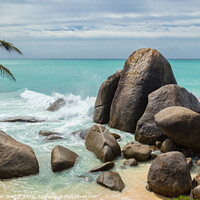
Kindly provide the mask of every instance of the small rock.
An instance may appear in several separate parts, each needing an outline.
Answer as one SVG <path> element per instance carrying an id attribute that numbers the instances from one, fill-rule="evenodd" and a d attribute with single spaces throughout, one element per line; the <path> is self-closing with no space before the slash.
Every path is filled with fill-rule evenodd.
<path id="1" fill-rule="evenodd" d="M 186 158 L 187 166 L 188 164 L 189 169 L 191 169 L 193 165 L 193 162 L 191 158 Z"/>
<path id="2" fill-rule="evenodd" d="M 39 133 L 39 135 L 44 136 L 58 135 L 62 135 L 61 134 L 56 132 L 48 131 L 41 130 Z"/>
<path id="3" fill-rule="evenodd" d="M 88 182 L 93 182 L 94 180 L 94 178 L 88 174 L 81 174 L 83 175 L 79 175 L 78 178 L 80 178 Z"/>
<path id="4" fill-rule="evenodd" d="M 102 171 L 106 171 L 114 167 L 114 162 L 110 161 L 105 163 L 104 163 L 101 165 L 90 170 L 89 172 L 95 172 Z"/>
<path id="5" fill-rule="evenodd" d="M 51 155 L 51 163 L 52 171 L 55 172 L 66 170 L 74 166 L 75 163 L 78 157 L 78 155 L 72 151 L 64 147 L 58 145 L 53 148 Z"/>
<path id="6" fill-rule="evenodd" d="M 117 141 L 119 138 L 120 140 L 121 136 L 115 133 L 111 133 Z"/>
<path id="7" fill-rule="evenodd" d="M 200 185 L 200 174 L 197 174 L 194 178 L 192 182 L 193 183 L 193 187 L 197 187 L 196 186 Z"/>
<path id="8" fill-rule="evenodd" d="M 48 141 L 59 140 L 63 139 L 63 137 L 55 135 L 49 135 L 51 136 L 47 136 L 44 140 L 44 141 Z"/>
<path id="9" fill-rule="evenodd" d="M 160 149 L 162 144 L 162 142 L 160 141 L 156 141 L 156 143 L 155 144 L 158 149 Z"/>
<path id="10" fill-rule="evenodd" d="M 81 137 L 83 139 L 85 139 L 89 131 L 89 129 L 84 129 L 86 130 L 80 130 L 72 132 L 73 135 L 77 135 Z"/>
<path id="11" fill-rule="evenodd" d="M 124 147 L 122 151 L 125 158 L 129 159 L 130 158 L 134 158 L 138 161 L 140 162 L 141 161 L 146 161 L 150 156 L 151 150 L 150 148 L 145 146 L 146 145 L 139 144 L 135 142 L 130 142 L 128 143 L 124 146 Z"/>
<path id="12" fill-rule="evenodd" d="M 123 165 L 128 166 L 137 166 L 138 164 L 137 160 L 133 158 L 129 159 L 125 161 L 124 161 Z"/>
<path id="13" fill-rule="evenodd" d="M 106 171 L 108 172 L 105 172 L 98 177 L 97 182 L 99 184 L 103 186 L 112 190 L 118 191 L 122 192 L 121 191 L 124 189 L 125 185 L 120 176 L 118 173 L 114 172 Z"/>
<path id="14" fill-rule="evenodd" d="M 12 118 L 3 119 L 5 120 L 0 120 L 0 122 L 18 122 L 27 123 L 31 123 L 44 122 L 45 120 L 36 119 L 35 117 L 10 117 Z"/>
<path id="15" fill-rule="evenodd" d="M 157 154 L 155 153 L 151 153 L 150 158 L 151 159 L 155 159 L 157 156 Z"/>
<path id="16" fill-rule="evenodd" d="M 197 159 L 196 165 L 199 166 L 200 166 L 200 158 L 198 161 Z"/>
<path id="17" fill-rule="evenodd" d="M 193 198 L 196 200 L 200 200 L 200 185 L 199 185 L 193 189 L 192 192 Z"/>
<path id="18" fill-rule="evenodd" d="M 65 105 L 66 103 L 64 99 L 61 98 L 57 100 L 53 103 L 47 108 L 48 111 L 52 111 L 52 112 L 56 111 Z"/>
<path id="19" fill-rule="evenodd" d="M 176 151 L 180 150 L 179 146 L 174 143 L 173 141 L 168 138 L 168 139 L 165 140 L 162 144 L 161 148 L 161 152 L 165 153 L 168 152 L 172 151 Z"/>

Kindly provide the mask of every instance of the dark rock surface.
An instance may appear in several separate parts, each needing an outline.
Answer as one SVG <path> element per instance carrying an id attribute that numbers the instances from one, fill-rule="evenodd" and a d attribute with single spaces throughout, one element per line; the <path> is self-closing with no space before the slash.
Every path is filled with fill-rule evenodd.
<path id="1" fill-rule="evenodd" d="M 94 153 L 102 162 L 106 162 L 111 161 L 117 156 L 120 156 L 121 154 L 121 150 L 119 145 L 114 137 L 110 132 L 110 131 L 103 126 L 99 124 L 96 124 L 92 126 L 87 135 L 85 141 L 86 148 Z"/>
<path id="2" fill-rule="evenodd" d="M 138 161 L 140 162 L 141 161 L 145 161 L 149 159 L 151 153 L 151 149 L 150 148 L 145 146 L 146 145 L 139 144 L 135 142 L 131 142 L 127 143 L 124 147 L 122 151 L 125 158 L 129 159 L 130 158 L 134 158 Z"/>
<path id="3" fill-rule="evenodd" d="M 53 148 L 51 155 L 51 163 L 52 171 L 55 172 L 66 170 L 74 166 L 75 163 L 78 157 L 78 155 L 72 151 L 64 147 L 58 145 Z"/>
<path id="4" fill-rule="evenodd" d="M 200 151 L 200 121 L 200 114 L 197 113 L 189 109 L 183 107 L 179 107 L 175 106 L 176 107 L 170 107 L 166 108 L 155 115 L 155 121 L 160 130 L 166 135 L 173 141 L 177 144 L 181 146 L 183 146 L 189 148 L 195 152 L 199 153 Z"/>
<path id="5" fill-rule="evenodd" d="M 54 112 L 58 110 L 66 104 L 65 100 L 61 98 L 57 100 L 53 103 L 51 104 L 50 105 L 47 109 L 49 111 Z"/>
<path id="6" fill-rule="evenodd" d="M 143 114 L 145 110 L 147 103 L 148 99 L 148 95 L 152 92 L 156 90 L 164 85 L 171 84 L 176 84 L 176 81 L 170 65 L 168 62 L 159 52 L 154 49 L 147 48 L 145 49 L 140 49 L 134 52 L 129 57 L 126 61 L 123 70 L 111 105 L 109 126 L 120 130 L 133 133 L 135 131 L 136 125 L 138 121 Z"/>
<path id="7" fill-rule="evenodd" d="M 63 139 L 63 137 L 58 135 L 49 135 L 51 136 L 47 136 L 44 140 L 44 141 L 48 141 L 61 140 Z"/>
<path id="8" fill-rule="evenodd" d="M 162 154 L 160 156 L 153 160 L 148 173 L 148 184 L 150 189 L 159 194 L 162 195 L 169 197 L 176 197 L 180 195 L 187 195 L 190 193 L 192 186 L 192 182 L 190 172 L 184 155 L 180 152 L 174 151 L 175 152 L 170 152 Z"/>
<path id="9" fill-rule="evenodd" d="M 114 167 L 114 162 L 111 161 L 104 163 L 99 166 L 96 167 L 90 170 L 90 172 L 91 172 L 106 171 Z"/>
<path id="10" fill-rule="evenodd" d="M 121 136 L 115 133 L 111 133 L 114 137 L 116 140 L 121 139 Z"/>
<path id="11" fill-rule="evenodd" d="M 156 114 L 160 111 L 168 107 L 175 106 L 180 106 L 188 108 L 196 112 L 200 112 L 200 104 L 197 98 L 191 93 L 186 90 L 186 89 L 175 84 L 170 84 L 164 86 L 153 92 L 148 96 L 148 103 L 144 113 L 140 119 L 139 120 L 137 124 L 135 135 L 135 139 L 138 141 L 142 143 L 149 144 L 153 144 L 157 141 L 163 141 L 167 138 L 166 137 L 162 132 L 163 131 L 159 130 L 155 123 L 154 116 Z"/>
<path id="12" fill-rule="evenodd" d="M 94 122 L 102 124 L 108 123 L 109 122 L 110 110 L 111 105 L 114 95 L 115 94 L 122 70 L 119 70 L 111 76 L 105 81 L 102 84 L 99 89 L 99 90 L 95 104 L 94 112 L 93 114 L 93 118 Z"/>
<path id="13" fill-rule="evenodd" d="M 99 184 L 112 190 L 119 191 L 121 192 L 125 187 L 125 185 L 121 178 L 119 174 L 115 172 L 113 172 L 107 171 L 109 172 L 105 172 L 98 177 L 97 182 Z"/>
<path id="14" fill-rule="evenodd" d="M 37 159 L 33 150 L 30 146 L 24 144 L 17 141 L 2 131 L 0 131 L 0 179 L 7 179 L 25 176 L 31 175 L 39 173 L 39 167 Z"/>

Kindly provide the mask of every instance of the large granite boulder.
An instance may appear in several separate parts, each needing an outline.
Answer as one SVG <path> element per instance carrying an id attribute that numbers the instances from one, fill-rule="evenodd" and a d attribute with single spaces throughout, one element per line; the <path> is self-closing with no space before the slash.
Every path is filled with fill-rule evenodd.
<path id="1" fill-rule="evenodd" d="M 147 48 L 145 49 L 140 49 L 134 52 L 129 57 L 126 61 L 112 102 L 110 113 L 110 119 L 109 123 L 110 127 L 112 127 L 131 133 L 135 132 L 136 125 L 138 121 L 143 114 L 145 110 L 147 103 L 148 99 L 148 95 L 152 92 L 156 90 L 164 85 L 171 84 L 176 84 L 176 81 L 170 65 L 166 59 L 157 51 L 154 49 Z"/>
<path id="2" fill-rule="evenodd" d="M 122 151 L 125 158 L 129 159 L 130 158 L 134 158 L 138 161 L 140 162 L 141 161 L 145 161 L 149 159 L 151 153 L 151 149 L 150 148 L 145 146 L 146 145 L 139 144 L 135 142 L 131 142 L 127 143 L 124 147 Z"/>
<path id="3" fill-rule="evenodd" d="M 199 153 L 200 151 L 200 114 L 197 113 L 189 109 L 182 107 L 174 106 L 176 107 L 170 107 L 166 108 L 155 115 L 155 121 L 159 129 L 173 141 L 177 144 L 191 149 L 195 152 Z"/>
<path id="4" fill-rule="evenodd" d="M 66 170 L 74 166 L 75 163 L 78 157 L 78 155 L 72 151 L 64 147 L 58 145 L 53 148 L 51 155 L 51 163 L 52 171 L 55 172 Z"/>
<path id="5" fill-rule="evenodd" d="M 93 118 L 94 122 L 102 124 L 108 123 L 109 122 L 110 110 L 111 105 L 114 95 L 115 94 L 122 70 L 120 70 L 118 71 L 104 81 L 100 87 L 99 90 L 95 104 L 94 112 L 93 114 Z"/>
<path id="6" fill-rule="evenodd" d="M 112 172 L 109 171 L 105 172 L 98 177 L 97 182 L 99 184 L 103 186 L 112 190 L 118 191 L 122 192 L 121 191 L 124 189 L 125 185 L 120 176 L 117 172 Z"/>
<path id="7" fill-rule="evenodd" d="M 196 112 L 200 112 L 200 104 L 197 98 L 191 93 L 186 90 L 186 89 L 175 84 L 170 84 L 164 86 L 153 92 L 148 96 L 148 103 L 145 111 L 141 118 L 139 120 L 137 124 L 135 135 L 135 139 L 140 142 L 142 143 L 149 144 L 155 144 L 156 141 L 162 141 L 167 138 L 166 137 L 162 132 L 163 131 L 159 130 L 155 123 L 154 116 L 154 115 L 165 108 L 173 106 L 180 106 L 188 108 Z"/>
<path id="8" fill-rule="evenodd" d="M 51 104 L 50 105 L 47 109 L 49 111 L 54 112 L 58 110 L 66 104 L 66 101 L 63 99 L 61 98 L 57 100 L 53 103 Z"/>
<path id="9" fill-rule="evenodd" d="M 162 154 L 158 157 L 154 159 L 149 169 L 148 176 L 148 184 L 150 189 L 159 194 L 162 195 L 169 197 L 176 197 L 180 195 L 187 195 L 190 193 L 192 186 L 192 181 L 190 173 L 185 157 L 181 152 L 173 151 L 174 152 L 170 152 Z"/>
<path id="10" fill-rule="evenodd" d="M 33 150 L 30 146 L 24 144 L 17 141 L 2 131 L 0 131 L 0 179 L 7 179 L 26 176 L 35 174 L 39 173 L 39 167 L 37 159 Z"/>
<path id="11" fill-rule="evenodd" d="M 119 145 L 114 137 L 110 132 L 110 131 L 103 126 L 99 124 L 96 124 L 92 126 L 87 135 L 85 141 L 86 148 L 91 151 L 94 152 L 98 159 L 99 158 L 102 162 L 113 161 L 116 156 L 120 156 L 121 154 L 121 150 Z"/>

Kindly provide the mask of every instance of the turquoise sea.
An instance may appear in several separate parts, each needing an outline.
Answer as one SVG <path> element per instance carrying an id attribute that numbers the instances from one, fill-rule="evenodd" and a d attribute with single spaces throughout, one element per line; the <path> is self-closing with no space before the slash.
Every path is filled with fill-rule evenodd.
<path id="1" fill-rule="evenodd" d="M 125 60 L 0 60 L 1 64 L 9 68 L 16 78 L 18 82 L 9 81 L 8 79 L 0 77 L 0 119 L 17 116 L 31 116 L 46 120 L 45 122 L 32 124 L 20 123 L 0 123 L 0 129 L 4 131 L 15 139 L 32 147 L 35 152 L 39 162 L 40 168 L 40 172 L 38 175 L 5 181 L 0 181 L 0 200 L 2 195 L 7 195 L 12 199 L 9 195 L 15 195 L 15 199 L 22 199 L 21 195 L 25 195 L 24 199 L 106 199 L 112 199 L 110 196 L 117 193 L 111 193 L 109 190 L 97 185 L 95 181 L 100 173 L 92 174 L 87 173 L 90 169 L 100 164 L 100 161 L 90 152 L 85 149 L 84 141 L 79 138 L 72 135 L 71 132 L 81 129 L 89 128 L 93 124 L 92 119 L 93 108 L 98 90 L 102 82 L 116 71 L 123 67 Z M 198 99 L 200 96 L 200 60 L 169 60 L 178 83 L 194 94 Z M 115 161 L 116 167 L 112 170 L 120 172 L 126 185 L 126 189 L 122 194 L 127 194 L 127 198 L 140 190 L 145 195 L 150 195 L 148 199 L 158 199 L 144 189 L 146 184 L 144 176 L 150 163 L 142 163 L 133 170 L 124 171 L 120 167 L 124 161 L 119 159 Z M 77 164 L 69 170 L 54 174 L 51 170 L 50 161 L 50 156 L 52 148 L 58 144 L 66 147 L 76 152 L 79 156 Z M 39 130 L 47 130 L 59 132 L 64 135 L 64 140 L 47 142 L 43 141 L 43 137 L 38 135 Z M 68 102 L 65 106 L 56 112 L 49 112 L 45 109 L 60 96 Z M 109 129 L 123 136 L 119 144 L 123 147 L 128 141 L 134 141 L 133 135 L 116 130 Z M 79 177 L 83 175 L 89 176 L 91 182 Z M 130 180 L 126 177 L 132 173 L 135 178 Z M 113 197 L 113 199 L 118 199 L 120 195 Z M 61 195 L 68 195 L 66 198 Z M 141 187 L 137 187 L 136 182 Z M 78 195 L 77 198 L 72 195 Z M 139 197 L 134 199 L 141 199 Z"/>

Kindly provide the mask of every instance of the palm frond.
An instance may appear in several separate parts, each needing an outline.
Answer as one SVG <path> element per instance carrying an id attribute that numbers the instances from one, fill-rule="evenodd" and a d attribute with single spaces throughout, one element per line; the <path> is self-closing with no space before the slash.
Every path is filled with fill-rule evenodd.
<path id="1" fill-rule="evenodd" d="M 10 52 L 13 51 L 18 53 L 22 55 L 22 52 L 12 44 L 3 40 L 0 40 L 0 48 L 4 49 Z"/>
<path id="2" fill-rule="evenodd" d="M 9 70 L 9 69 L 5 67 L 0 64 L 0 74 L 4 77 L 6 77 L 10 79 L 11 80 L 16 81 L 15 77 L 13 75 Z"/>

